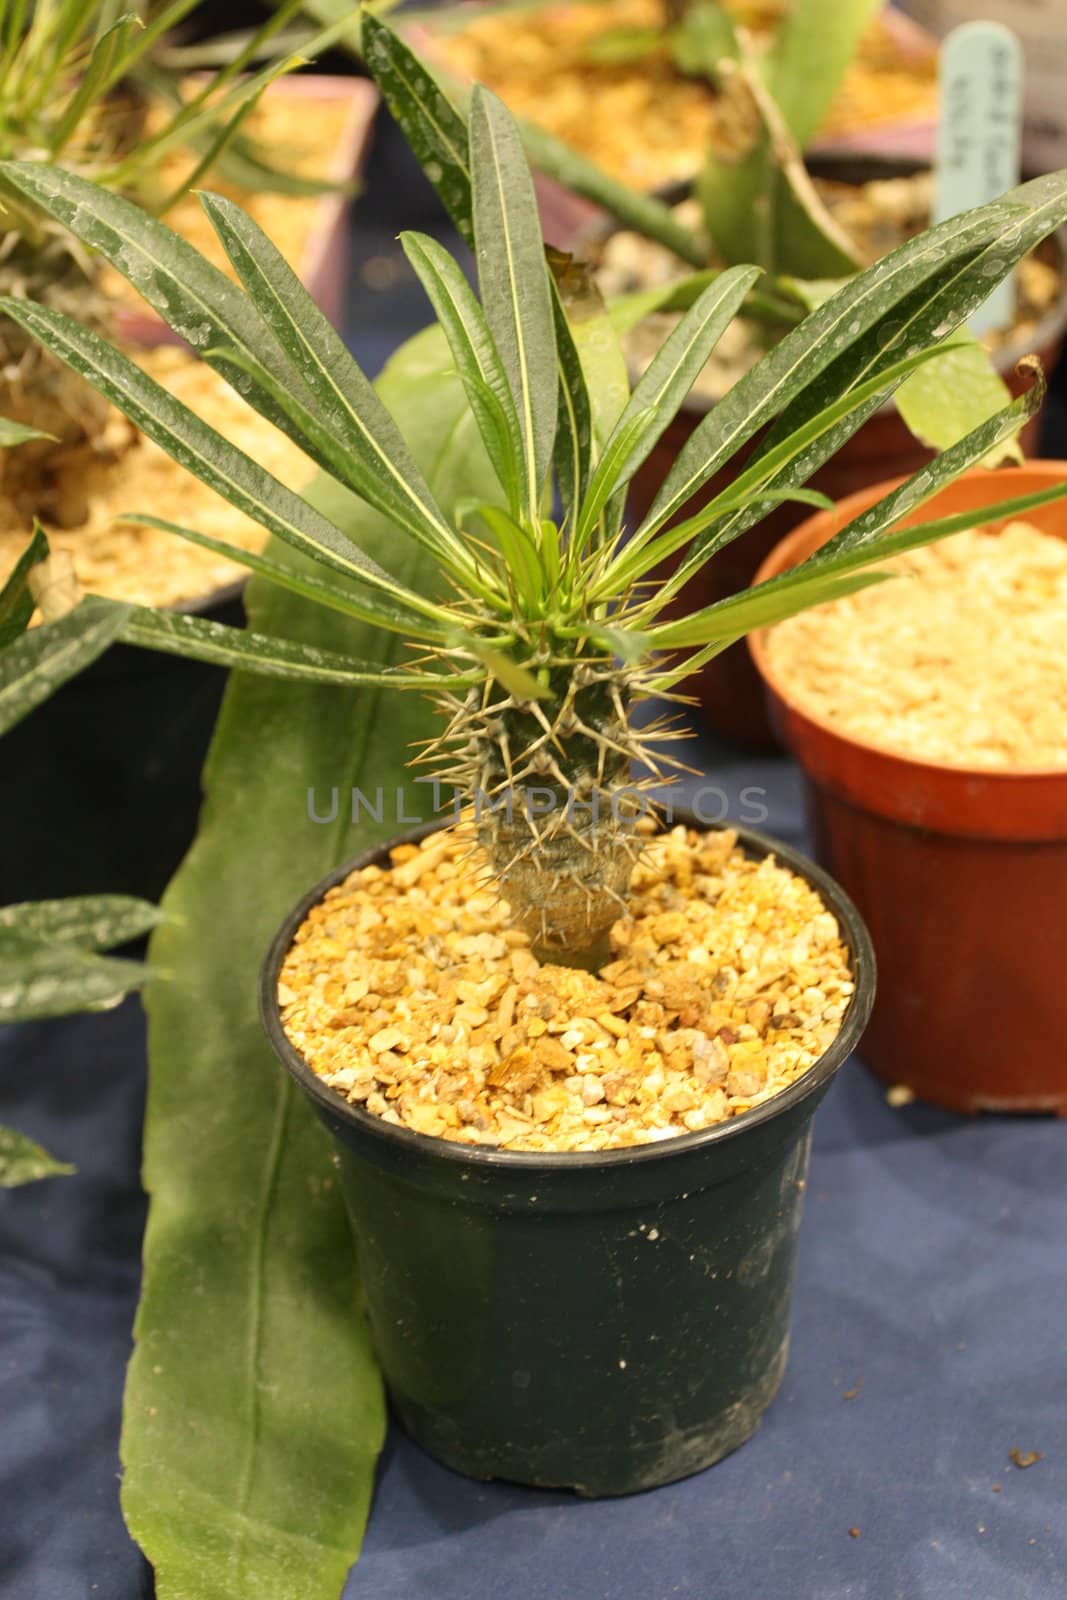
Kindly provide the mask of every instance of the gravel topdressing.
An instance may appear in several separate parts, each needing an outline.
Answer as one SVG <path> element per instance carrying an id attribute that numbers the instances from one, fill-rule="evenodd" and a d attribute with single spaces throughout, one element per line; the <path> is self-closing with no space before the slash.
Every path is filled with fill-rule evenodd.
<path id="1" fill-rule="evenodd" d="M 593 1151 L 643 1144 L 702 1129 L 736 1116 L 785 1088 L 815 1063 L 837 1036 L 854 988 L 836 920 L 809 883 L 772 859 L 749 859 L 729 831 L 702 834 L 678 827 L 651 840 L 634 874 L 629 913 L 611 932 L 615 959 L 598 974 L 538 962 L 525 934 L 510 926 L 508 908 L 487 885 L 483 859 L 462 830 L 442 833 L 392 851 L 393 869 L 371 866 L 356 871 L 311 909 L 283 964 L 277 995 L 286 1035 L 304 1059 L 338 1094 L 390 1122 L 449 1140 L 516 1151 Z"/>
<path id="2" fill-rule="evenodd" d="M 886 563 L 898 578 L 788 620 L 767 634 L 768 661 L 792 703 L 855 739 L 931 762 L 987 768 L 1067 768 L 1067 542 L 1015 521 L 998 534 L 972 530 Z"/>

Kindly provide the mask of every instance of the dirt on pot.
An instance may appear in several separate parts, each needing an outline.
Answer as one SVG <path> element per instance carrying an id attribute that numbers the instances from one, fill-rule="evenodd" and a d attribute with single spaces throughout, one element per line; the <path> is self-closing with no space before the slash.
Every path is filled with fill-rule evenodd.
<path id="1" fill-rule="evenodd" d="M 717 98 L 708 82 L 681 75 L 663 46 L 633 62 L 591 61 L 589 50 L 610 30 L 661 28 L 664 14 L 662 0 L 600 2 L 520 10 L 512 8 L 474 20 L 461 30 L 434 37 L 433 50 L 451 70 L 496 90 L 515 113 L 541 125 L 620 180 L 647 189 L 692 176 L 700 169 L 707 146 L 722 138 Z M 871 21 L 822 129 L 825 137 L 912 118 L 931 119 L 936 105 L 936 59 L 907 53 L 883 18 Z M 759 37 L 773 29 L 782 6 L 732 0 L 729 9 Z"/>
<path id="2" fill-rule="evenodd" d="M 324 98 L 310 103 L 298 97 L 269 93 L 261 98 L 244 125 L 243 134 L 285 170 L 303 178 L 330 179 L 329 164 L 353 116 L 348 100 Z M 262 227 L 289 262 L 302 262 L 316 225 L 321 199 L 316 196 L 294 196 L 247 188 L 232 181 L 216 170 L 199 186 L 233 199 Z M 187 193 L 166 213 L 165 222 L 232 278 L 236 275 L 195 193 Z M 178 149 L 161 163 L 158 183 L 163 194 L 175 190 L 194 169 L 196 153 Z M 109 265 L 102 276 L 104 290 L 115 302 L 142 310 L 146 304 L 135 288 Z"/>
<path id="3" fill-rule="evenodd" d="M 778 625 L 766 635 L 767 657 L 799 708 L 850 737 L 927 761 L 977 768 L 1055 768 L 1067 772 L 1067 543 L 1024 522 L 1012 522 L 997 535 L 975 529 L 885 563 L 896 578 Z"/>
<path id="4" fill-rule="evenodd" d="M 260 549 L 267 538 L 263 530 L 174 462 L 160 447 L 133 431 L 116 410 L 113 428 L 124 433 L 127 447 L 110 453 L 88 467 L 81 482 L 89 512 L 80 527 L 45 527 L 53 550 L 70 552 L 80 587 L 85 591 L 139 604 L 176 605 L 197 599 L 246 577 L 244 567 L 158 530 L 121 523 L 128 514 L 145 513 L 202 531 L 244 549 Z M 207 417 L 234 443 L 285 483 L 300 483 L 310 477 L 311 467 L 300 449 L 256 413 L 210 368 L 181 348 L 165 347 L 152 351 L 130 351 L 141 366 L 197 415 Z M 8 576 L 32 532 L 24 516 L 0 496 L 0 583 Z"/>
<path id="5" fill-rule="evenodd" d="M 854 184 L 815 178 L 816 187 L 832 215 L 859 249 L 865 265 L 872 263 L 929 226 L 933 193 L 932 174 L 926 171 Z M 684 279 L 691 269 L 666 248 L 629 230 L 619 230 L 604 240 L 596 277 L 604 296 L 616 296 L 644 290 Z M 1018 295 L 1015 319 L 1010 329 L 990 332 L 983 341 L 994 352 L 1004 344 L 1025 345 L 1065 290 L 1054 244 L 1046 244 L 1021 262 L 1016 277 Z M 691 390 L 692 399 L 710 404 L 721 398 L 766 352 L 775 335 L 770 326 L 739 316 L 726 330 Z M 683 313 L 665 312 L 648 316 L 624 337 L 624 350 L 633 372 L 644 372 Z M 690 197 L 675 206 L 675 214 L 687 227 L 701 229 L 700 205 Z"/>
<path id="6" fill-rule="evenodd" d="M 538 961 L 489 880 L 485 861 L 465 826 L 394 848 L 391 868 L 359 868 L 314 906 L 297 933 L 281 970 L 278 998 L 285 1033 L 308 1065 L 341 1095 L 387 1121 L 456 1142 L 520 1151 L 595 1151 L 650 1143 L 703 1129 L 747 1111 L 789 1086 L 823 1055 L 839 1031 L 855 987 L 837 922 L 809 883 L 771 858 L 746 856 L 732 831 L 702 833 L 679 826 L 649 839 L 635 871 L 626 915 L 612 929 L 613 960 L 597 974 Z"/>

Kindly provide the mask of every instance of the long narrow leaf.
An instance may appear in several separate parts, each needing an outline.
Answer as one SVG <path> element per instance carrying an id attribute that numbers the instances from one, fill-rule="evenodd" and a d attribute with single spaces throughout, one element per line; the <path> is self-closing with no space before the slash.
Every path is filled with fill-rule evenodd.
<path id="1" fill-rule="evenodd" d="M 506 371 L 518 415 L 533 523 L 538 521 L 540 492 L 554 453 L 559 379 L 552 304 L 537 204 L 529 170 L 513 120 L 501 102 L 487 91 L 476 89 L 472 101 L 470 135 L 473 204 L 479 283 L 484 312 Z"/>
<path id="2" fill-rule="evenodd" d="M 561 503 L 565 511 L 580 504 L 587 491 L 595 448 L 592 404 L 579 352 L 555 277 L 551 281 L 554 322 L 559 371 L 559 387 L 557 433 L 554 462 Z"/>
<path id="3" fill-rule="evenodd" d="M 124 641 L 144 648 L 250 672 L 304 682 L 354 687 L 369 685 L 415 688 L 449 687 L 467 681 L 462 674 L 443 675 L 426 672 L 384 671 L 373 663 L 354 660 L 290 640 L 274 638 L 191 615 L 130 607 L 121 631 Z M 480 681 L 481 674 L 474 674 L 471 681 Z"/>
<path id="4" fill-rule="evenodd" d="M 236 507 L 273 534 L 339 572 L 409 601 L 399 585 L 359 551 L 307 502 L 213 430 L 133 362 L 71 318 L 45 307 L 11 299 L 0 302 L 0 307 L 109 398 L 151 439 Z"/>
<path id="5" fill-rule="evenodd" d="M 465 277 L 447 251 L 428 235 L 406 231 L 399 240 L 429 298 L 448 342 L 484 443 L 514 516 L 530 494 L 525 477 L 520 427 L 508 379 L 484 314 Z"/>
<path id="6" fill-rule="evenodd" d="M 472 194 L 466 123 L 437 82 L 409 48 L 366 6 L 362 11 L 362 51 L 367 66 L 389 110 L 458 229 L 469 244 L 473 244 Z"/>
<path id="7" fill-rule="evenodd" d="M 375 594 L 356 591 L 354 586 L 327 583 L 310 573 L 298 572 L 271 557 L 217 539 L 200 531 L 145 514 L 123 517 L 124 522 L 158 529 L 233 561 L 293 593 L 302 595 L 341 613 L 411 638 L 441 641 L 454 625 L 455 619 L 443 608 L 437 608 L 413 595 L 426 614 L 393 605 Z M 395 592 L 404 593 L 398 586 Z"/>
<path id="8" fill-rule="evenodd" d="M 967 318 L 1014 262 L 1067 217 L 1067 177 L 1056 174 L 1027 183 L 990 205 L 956 217 L 905 244 L 843 286 L 736 383 L 696 429 L 665 480 L 640 531 L 657 530 L 752 436 L 775 417 L 781 419 L 760 448 L 769 448 L 822 406 L 913 347 L 946 335 Z M 860 410 L 825 440 L 805 465 L 812 472 L 866 419 Z"/>
<path id="9" fill-rule="evenodd" d="M 206 193 L 202 198 L 205 211 L 257 310 L 303 378 L 323 413 L 326 425 L 338 431 L 338 445 L 353 454 L 352 488 L 443 560 L 453 563 L 465 553 L 442 514 L 397 427 L 344 343 L 275 246 L 244 211 L 226 198 Z"/>
<path id="10" fill-rule="evenodd" d="M 150 975 L 147 965 L 98 955 L 70 945 L 51 947 L 29 945 L 23 949 L 6 949 L 0 974 L 0 1025 L 59 1016 L 86 1009 L 107 1009 L 119 1002 L 127 992 L 144 984 Z"/>
<path id="11" fill-rule="evenodd" d="M 716 554 L 732 533 L 731 514 L 739 511 L 754 520 L 785 499 L 802 498 L 786 469 L 835 428 L 839 422 L 926 365 L 940 357 L 937 347 L 930 347 L 898 361 L 834 401 L 768 451 L 757 455 L 723 490 L 691 516 L 650 540 L 636 535 L 606 570 L 596 588 L 597 592 L 615 585 L 625 585 L 652 569 L 718 523 L 719 531 L 701 539 L 692 553 L 659 589 L 663 603 L 683 586 L 691 574 Z"/>
<path id="12" fill-rule="evenodd" d="M 256 381 L 256 372 L 262 367 L 307 405 L 312 399 L 299 375 L 238 285 L 171 229 L 128 200 L 61 169 L 37 163 L 0 164 L 3 180 L 62 224 L 121 273 L 180 337 L 198 351 L 216 353 L 208 361 L 238 388 L 246 401 L 305 448 L 304 441 L 293 433 L 287 414 L 278 408 L 272 393 Z M 248 365 L 239 369 L 228 368 L 222 353 L 229 349 L 243 357 Z"/>
<path id="13" fill-rule="evenodd" d="M 1003 518 L 1067 496 L 1067 485 L 905 529 L 887 538 L 884 533 L 988 452 L 989 442 L 1039 406 L 1041 387 L 1036 388 L 999 413 L 848 525 L 835 538 L 792 571 L 714 605 L 690 617 L 647 630 L 658 647 L 673 648 L 705 644 L 719 638 L 731 642 L 757 627 L 766 626 L 847 591 L 834 586 L 849 583 L 865 569 L 905 550 L 915 548 L 961 530 Z"/>
<path id="14" fill-rule="evenodd" d="M 62 619 L 25 632 L 0 653 L 0 734 L 5 732 L 105 651 L 121 632 L 129 608 L 118 604 L 111 606 L 88 598 Z"/>
<path id="15" fill-rule="evenodd" d="M 604 449 L 604 461 L 612 454 L 615 441 L 637 415 L 644 415 L 646 425 L 633 435 L 627 453 L 616 462 L 613 490 L 625 486 L 651 451 L 657 439 L 676 414 L 727 326 L 733 321 L 748 291 L 759 276 L 759 268 L 740 266 L 725 271 L 710 283 L 665 341 L 635 387 L 629 401 Z M 583 512 L 577 536 L 580 545 L 588 535 L 592 525 L 589 512 Z"/>

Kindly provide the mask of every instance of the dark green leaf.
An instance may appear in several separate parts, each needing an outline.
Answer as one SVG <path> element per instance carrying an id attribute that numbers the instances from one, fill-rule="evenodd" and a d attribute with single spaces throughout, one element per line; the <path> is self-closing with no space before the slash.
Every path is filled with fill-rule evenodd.
<path id="1" fill-rule="evenodd" d="M 363 58 L 388 108 L 456 226 L 468 243 L 473 243 L 472 202 L 467 129 L 465 120 L 449 101 L 443 90 L 414 54 L 368 7 L 363 10 Z"/>
<path id="2" fill-rule="evenodd" d="M 990 205 L 952 219 L 905 244 L 843 286 L 735 384 L 696 429 L 667 476 L 642 529 L 660 528 L 763 425 L 778 418 L 751 458 L 755 460 L 833 400 L 916 348 L 947 335 L 971 314 L 1016 260 L 1067 217 L 1067 176 L 1053 175 L 1032 181 Z M 793 482 L 802 482 L 860 426 L 879 404 L 875 398 L 830 432 L 789 470 Z M 758 508 L 735 514 L 728 531 L 733 538 L 762 514 Z"/>
<path id="3" fill-rule="evenodd" d="M 483 309 L 508 379 L 518 418 L 532 523 L 538 523 L 540 493 L 554 453 L 559 381 L 553 310 L 537 204 L 531 177 L 514 122 L 501 102 L 487 91 L 476 89 L 472 100 L 470 134 L 473 209 L 479 284 Z"/>
<path id="4" fill-rule="evenodd" d="M 122 627 L 122 640 L 140 647 L 254 673 L 306 682 L 352 686 L 382 683 L 381 669 L 373 662 L 352 658 L 287 639 L 263 635 L 251 629 L 236 628 L 194 615 L 132 607 Z M 428 672 L 398 672 L 388 680 L 391 687 L 432 687 L 436 683 L 463 683 L 462 675 L 451 674 L 446 678 Z"/>
<path id="5" fill-rule="evenodd" d="M 508 378 L 482 310 L 468 282 L 451 256 L 439 243 L 423 233 L 408 232 L 400 235 L 401 243 L 430 300 L 448 342 L 486 449 L 513 515 L 517 515 L 528 494 L 520 428 Z"/>
<path id="6" fill-rule="evenodd" d="M 464 553 L 434 500 L 396 425 L 340 337 L 275 246 L 248 215 L 226 198 L 206 193 L 201 202 L 254 305 L 305 382 L 323 418 L 322 433 L 316 436 L 319 454 L 328 470 L 444 561 Z M 286 403 L 283 389 L 273 395 L 279 407 Z M 347 477 L 343 464 L 346 454 L 352 469 Z M 329 446 L 331 432 L 335 448 Z"/>
<path id="7" fill-rule="evenodd" d="M 152 956 L 175 980 L 150 991 L 150 1086 L 144 1172 L 151 1197 L 143 1297 L 125 1397 L 123 1506 L 131 1529 L 155 1566 L 159 1600 L 336 1600 L 358 1550 L 385 1421 L 381 1388 L 367 1332 L 349 1227 L 325 1135 L 261 1037 L 255 1002 L 257 971 L 270 937 L 291 904 L 333 865 L 398 828 L 396 796 L 413 743 L 431 731 L 432 715 L 419 695 L 280 683 L 239 673 L 231 681 L 205 778 L 206 798 L 199 839 L 164 901 L 175 921 L 156 937 Z M 494 477 L 479 453 L 460 384 L 439 375 L 444 342 L 436 330 L 408 347 L 380 380 L 380 393 L 400 416 L 438 502 L 452 514 L 458 493 L 492 496 Z M 254 579 L 247 594 L 252 627 L 347 656 L 374 656 L 383 667 L 403 660 L 397 640 Z M 396 551 L 395 529 L 336 489 L 326 510 L 370 551 L 385 557 Z M 352 786 L 383 795 L 384 822 L 350 824 Z M 401 577 L 423 589 L 435 579 L 429 557 L 407 544 Z M 333 823 L 310 821 L 308 795 L 327 816 L 333 787 L 340 799 Z M 405 789 L 406 816 L 416 816 L 426 785 Z"/>
<path id="8" fill-rule="evenodd" d="M 105 651 L 122 630 L 129 608 L 118 604 L 111 605 L 89 597 L 63 618 L 24 632 L 0 653 L 0 733 L 5 732 Z"/>

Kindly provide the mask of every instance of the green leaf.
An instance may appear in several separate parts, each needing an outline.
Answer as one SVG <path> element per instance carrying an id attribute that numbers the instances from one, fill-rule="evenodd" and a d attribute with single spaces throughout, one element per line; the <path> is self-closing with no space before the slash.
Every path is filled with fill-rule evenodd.
<path id="1" fill-rule="evenodd" d="M 822 126 L 868 22 L 881 7 L 884 0 L 795 0 L 781 15 L 770 49 L 762 61 L 763 75 L 794 140 L 803 149 Z"/>
<path id="2" fill-rule="evenodd" d="M 95 951 L 104 951 L 126 943 L 148 932 L 163 920 L 163 913 L 154 905 L 128 896 L 97 895 L 54 900 L 18 903 L 0 907 L 0 941 L 6 936 L 42 943 L 74 944 Z"/>
<path id="3" fill-rule="evenodd" d="M 190 614 L 130 607 L 122 629 L 123 641 L 148 649 L 253 673 L 302 681 L 353 687 L 383 682 L 381 670 L 375 663 L 324 650 L 287 639 L 263 635 L 251 629 L 233 627 Z M 427 687 L 466 682 L 462 675 L 391 671 L 389 681 L 391 687 Z"/>
<path id="4" fill-rule="evenodd" d="M 639 533 L 660 528 L 760 427 L 778 418 L 751 458 L 755 460 L 833 400 L 915 348 L 947 335 L 970 315 L 1014 262 L 1067 217 L 1067 179 L 1061 174 L 1032 181 L 988 206 L 958 216 L 903 245 L 850 281 L 785 337 L 718 402 L 684 446 L 660 490 Z M 879 404 L 875 398 L 830 432 L 791 468 L 792 482 L 802 482 L 860 426 Z M 736 513 L 731 535 L 741 533 L 760 514 Z"/>
<path id="5" fill-rule="evenodd" d="M 76 90 L 69 100 L 56 126 L 52 129 L 48 144 L 50 158 L 55 159 L 73 135 L 110 80 L 115 63 L 126 58 L 132 31 L 141 27 L 140 19 L 132 11 L 118 19 L 97 38 Z"/>
<path id="6" fill-rule="evenodd" d="M 670 207 L 653 197 L 632 189 L 611 177 L 586 158 L 547 131 L 530 122 L 522 121 L 519 125 L 523 146 L 533 167 L 571 191 L 603 207 L 622 225 L 660 243 L 690 265 L 698 268 L 706 265 L 708 253 L 706 242 L 678 221 Z"/>
<path id="7" fill-rule="evenodd" d="M 614 456 L 612 489 L 626 486 L 677 412 L 726 328 L 733 320 L 749 288 L 760 275 L 758 267 L 734 267 L 720 274 L 703 292 L 671 332 L 637 384 L 607 444 L 594 481 L 598 482 L 609 458 Z M 627 454 L 620 456 L 613 447 L 638 414 L 644 419 L 642 428 L 632 433 Z M 594 512 L 584 507 L 577 534 L 579 544 L 587 537 L 600 514 L 601 505 Z"/>
<path id="8" fill-rule="evenodd" d="M 66 227 L 119 271 L 178 335 L 206 358 L 248 402 L 310 454 L 309 443 L 291 423 L 289 409 L 278 406 L 274 391 L 261 381 L 266 373 L 306 406 L 312 400 L 301 378 L 238 285 L 175 232 L 130 201 L 63 170 L 37 163 L 0 164 L 4 181 Z M 231 356 L 244 358 L 244 367 L 232 363 Z"/>
<path id="9" fill-rule="evenodd" d="M 585 545 L 612 495 L 625 481 L 623 476 L 628 462 L 638 453 L 656 419 L 655 408 L 646 406 L 620 420 L 605 447 L 589 485 L 586 496 L 582 503 L 575 532 L 575 544 L 579 550 Z"/>
<path id="10" fill-rule="evenodd" d="M 381 1385 L 370 1348 L 349 1227 L 325 1134 L 263 1039 L 256 1012 L 256 982 L 263 951 L 289 906 L 336 863 L 397 829 L 395 796 L 412 746 L 433 728 L 432 714 L 419 695 L 288 684 L 237 673 L 230 683 L 205 776 L 206 799 L 199 838 L 163 903 L 174 920 L 155 937 L 152 959 L 174 976 L 148 993 L 150 1076 L 144 1174 L 151 1199 L 142 1302 L 127 1386 L 123 1436 L 123 1507 L 132 1532 L 155 1567 L 158 1600 L 337 1600 L 362 1536 L 385 1421 Z M 461 385 L 434 370 L 445 342 L 437 330 L 408 347 L 378 383 L 382 399 L 405 418 L 408 437 L 439 503 L 452 514 L 458 493 L 493 496 L 495 479 L 477 449 Z M 397 640 L 253 579 L 247 598 L 252 628 L 344 655 L 375 657 L 383 668 L 401 659 Z M 324 485 L 328 513 L 378 556 L 395 551 L 396 530 L 340 491 Z M 352 786 L 382 793 L 386 820 L 350 822 Z M 429 557 L 410 545 L 403 549 L 405 583 L 423 589 L 435 579 Z M 335 821 L 319 825 L 308 818 L 308 792 L 325 815 L 334 786 L 340 799 Z M 405 789 L 406 815 L 416 816 L 425 785 Z"/>
<path id="11" fill-rule="evenodd" d="M 465 554 L 436 504 L 398 428 L 342 340 L 273 243 L 242 209 L 222 196 L 204 194 L 202 204 L 250 298 L 309 389 L 324 419 L 320 453 L 329 471 L 447 563 Z M 338 465 L 338 454 L 350 456 L 351 474 Z M 336 442 L 336 453 L 323 441 L 333 432 Z M 284 404 L 284 392 L 275 393 L 276 404 Z"/>
<path id="12" fill-rule="evenodd" d="M 5 732 L 105 651 L 121 632 L 129 608 L 98 601 L 90 597 L 61 619 L 24 632 L 0 652 L 0 734 Z"/>
<path id="13" fill-rule="evenodd" d="M 76 1170 L 72 1165 L 59 1161 L 33 1140 L 11 1128 L 0 1126 L 0 1188 L 10 1188 L 52 1177 L 70 1175 Z"/>
<path id="14" fill-rule="evenodd" d="M 750 58 L 732 65 L 721 92 L 739 126 L 756 125 L 751 146 L 724 152 L 709 146 L 698 186 L 706 227 L 721 257 L 729 262 L 755 261 L 771 274 L 789 273 L 799 278 L 830 278 L 855 272 L 862 260 L 817 193 L 778 106 L 760 78 L 756 62 Z"/>
<path id="15" fill-rule="evenodd" d="M 1011 399 L 1011 392 L 984 348 L 965 327 L 955 333 L 935 359 L 910 376 L 894 394 L 897 411 L 916 438 L 933 449 L 945 449 L 1002 408 Z M 1007 459 L 1022 461 L 1018 440 L 1011 441 L 984 464 L 995 467 Z"/>
<path id="16" fill-rule="evenodd" d="M 865 407 L 872 396 L 880 399 L 893 385 L 938 359 L 937 347 L 928 347 L 900 360 L 851 389 L 765 452 L 758 452 L 727 486 L 696 512 L 650 541 L 635 535 L 600 579 L 601 591 L 612 581 L 629 583 L 640 574 L 651 571 L 670 555 L 696 540 L 694 550 L 660 587 L 654 601 L 661 606 L 684 585 L 693 571 L 713 557 L 732 536 L 730 513 L 740 511 L 753 520 L 781 501 L 805 498 L 792 480 L 791 464 L 806 457 L 807 452 L 853 413 Z"/>
<path id="17" fill-rule="evenodd" d="M 329 573 L 332 581 L 326 582 L 309 572 L 299 571 L 272 557 L 218 540 L 202 532 L 145 514 L 122 517 L 121 522 L 158 529 L 231 560 L 289 590 L 342 613 L 409 637 L 441 641 L 455 620 L 441 607 L 439 620 L 429 620 L 434 608 L 425 604 L 426 616 L 393 604 L 373 592 L 368 592 Z"/>
<path id="18" fill-rule="evenodd" d="M 506 372 L 519 420 L 531 519 L 537 525 L 540 493 L 554 453 L 559 379 L 553 311 L 538 210 L 532 180 L 513 120 L 499 99 L 477 87 L 472 100 L 470 135 L 473 209 L 479 284 L 484 313 Z"/>
<path id="19" fill-rule="evenodd" d="M 362 49 L 364 60 L 387 106 L 426 175 L 464 239 L 473 244 L 471 177 L 466 123 L 437 82 L 408 47 L 368 8 L 363 9 Z"/>
<path id="20" fill-rule="evenodd" d="M 5 300 L 0 305 L 53 352 L 96 387 L 167 453 L 269 532 L 345 576 L 361 580 L 407 603 L 415 603 L 392 578 L 361 552 L 305 500 L 212 429 L 127 357 L 65 314 L 22 301 Z"/>
<path id="21" fill-rule="evenodd" d="M 125 994 L 147 982 L 150 968 L 139 963 L 97 955 L 70 944 L 48 946 L 11 940 L 3 944 L 3 967 L 0 973 L 0 1025 L 67 1015 L 79 1011 L 109 1009 L 119 1003 Z"/>
<path id="22" fill-rule="evenodd" d="M 47 539 L 39 525 L 35 525 L 32 538 L 18 560 L 0 591 L 0 652 L 28 628 L 36 603 L 27 582 L 33 568 L 48 558 L 49 548 Z"/>
<path id="23" fill-rule="evenodd" d="M 508 380 L 485 316 L 465 277 L 451 256 L 438 242 L 420 232 L 402 232 L 400 242 L 426 292 L 448 342 L 486 448 L 513 515 L 517 515 L 528 495 L 520 427 Z"/>
<path id="24" fill-rule="evenodd" d="M 856 519 L 807 560 L 786 573 L 685 618 L 648 629 L 655 646 L 669 649 L 720 642 L 724 647 L 756 628 L 773 624 L 817 604 L 849 594 L 866 581 L 880 581 L 889 574 L 870 574 L 862 570 L 901 552 L 967 528 L 1015 514 L 1067 496 L 1067 483 L 1037 494 L 993 504 L 989 507 L 905 529 L 887 538 L 883 533 L 982 458 L 1001 437 L 1014 435 L 1023 420 L 1038 409 L 1043 389 L 1040 383 L 945 452 Z"/>
<path id="25" fill-rule="evenodd" d="M 552 281 L 552 298 L 559 371 L 558 421 L 554 463 L 560 498 L 565 520 L 574 512 L 586 493 L 595 449 L 593 410 L 580 355 L 554 275 Z M 551 266 L 553 251 L 547 252 Z"/>

